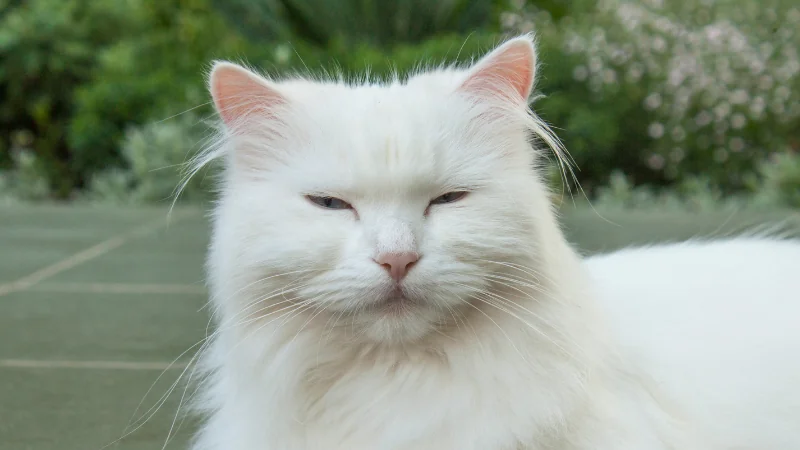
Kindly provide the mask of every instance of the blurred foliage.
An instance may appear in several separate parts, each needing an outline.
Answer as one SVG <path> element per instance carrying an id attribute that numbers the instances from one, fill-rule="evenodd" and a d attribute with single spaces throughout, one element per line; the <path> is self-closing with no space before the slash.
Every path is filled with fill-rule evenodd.
<path id="1" fill-rule="evenodd" d="M 469 61 L 498 43 L 506 35 L 535 30 L 540 47 L 539 92 L 544 95 L 533 107 L 556 128 L 578 165 L 577 177 L 586 193 L 604 201 L 628 206 L 650 201 L 723 202 L 733 194 L 750 194 L 764 203 L 798 206 L 798 152 L 800 148 L 800 6 L 779 0 L 746 1 L 586 0 L 385 0 L 116 0 L 110 3 L 87 0 L 0 0 L 0 192 L 28 199 L 77 197 L 120 202 L 160 201 L 168 197 L 181 179 L 175 167 L 202 146 L 202 119 L 212 115 L 203 78 L 213 59 L 241 60 L 272 74 L 326 72 L 381 78 L 436 64 Z M 186 199 L 197 199 L 201 186 L 190 185 Z"/>
<path id="2" fill-rule="evenodd" d="M 729 0 L 670 2 L 659 0 L 620 1 L 608 0 L 573 11 L 557 23 L 530 5 L 506 12 L 503 24 L 510 30 L 536 29 L 542 49 L 541 92 L 547 95 L 535 107 L 546 119 L 560 127 L 559 133 L 579 166 L 578 178 L 587 192 L 607 183 L 613 170 L 622 170 L 634 185 L 677 187 L 687 180 L 702 177 L 726 195 L 745 191 L 748 178 L 761 176 L 757 165 L 774 153 L 800 150 L 800 5 L 779 0 L 734 2 Z"/>
<path id="3" fill-rule="evenodd" d="M 755 194 L 755 202 L 769 204 L 778 204 L 800 209 L 800 154 L 793 152 L 787 152 L 780 154 L 776 154 L 771 158 L 759 164 L 758 168 L 760 177 L 751 177 L 750 182 L 750 188 Z"/>
<path id="4" fill-rule="evenodd" d="M 645 185 L 636 186 L 620 170 L 615 170 L 611 173 L 608 185 L 598 187 L 595 197 L 592 202 L 593 207 L 605 211 L 621 210 L 662 211 L 681 211 L 704 212 L 723 210 L 738 210 L 744 208 L 753 208 L 755 204 L 752 199 L 744 195 L 725 195 L 705 177 L 687 177 L 670 190 L 655 189 L 651 186 Z M 771 201 L 759 203 L 766 208 L 783 207 L 787 205 Z"/>
<path id="5" fill-rule="evenodd" d="M 0 105 L 0 163 L 8 168 L 19 145 L 13 138 L 22 135 L 32 150 L 54 197 L 66 198 L 83 185 L 91 174 L 108 166 L 121 164 L 119 145 L 127 126 L 157 119 L 164 119 L 183 110 L 206 103 L 203 74 L 212 58 L 235 57 L 245 52 L 257 57 L 259 53 L 237 35 L 227 32 L 227 25 L 204 0 L 116 0 L 112 2 L 97 2 L 86 0 L 32 0 L 3 6 L 4 12 L 0 19 L 0 89 L 3 101 Z"/>
<path id="6" fill-rule="evenodd" d="M 199 105 L 199 113 L 210 113 L 203 76 L 212 59 L 233 57 L 246 52 L 256 59 L 260 55 L 237 35 L 228 32 L 226 25 L 209 6 L 207 0 L 171 0 L 162 2 L 140 1 L 131 13 L 138 14 L 138 19 L 130 26 L 135 29 L 125 38 L 105 47 L 98 53 L 91 80 L 74 90 L 76 110 L 70 121 L 67 133 L 68 144 L 72 152 L 72 166 L 83 178 L 109 165 L 119 165 L 121 155 L 118 149 L 125 130 L 128 126 L 167 118 Z"/>
<path id="7" fill-rule="evenodd" d="M 441 33 L 456 33 L 467 34 L 476 29 L 483 29 L 493 26 L 494 12 L 506 6 L 506 2 L 494 0 L 389 0 L 212 0 L 215 7 L 245 34 L 257 41 L 302 39 L 324 48 L 339 40 L 349 44 L 365 42 L 386 47 L 401 43 L 415 43 Z"/>
<path id="8" fill-rule="evenodd" d="M 131 22 L 125 2 L 90 2 L 70 0 L 30 0 L 23 2 L 1 2 L 3 13 L 0 18 L 0 132 L 0 160 L 6 167 L 12 162 L 11 151 L 24 145 L 33 148 L 37 156 L 37 162 L 56 196 L 66 196 L 76 182 L 76 175 L 69 165 L 70 150 L 65 139 L 70 119 L 75 110 L 74 95 L 75 88 L 91 79 L 98 49 L 113 42 L 118 36 L 129 34 Z"/>
<path id="9" fill-rule="evenodd" d="M 0 171 L 0 199 L 7 202 L 19 200 L 28 201 L 35 201 L 46 200 L 50 195 L 50 191 L 48 181 L 43 175 L 43 171 L 39 166 L 37 159 L 31 150 L 18 150 L 13 155 L 14 171 Z"/>
<path id="10" fill-rule="evenodd" d="M 176 191 L 183 183 L 183 164 L 190 156 L 187 152 L 191 151 L 207 130 L 194 115 L 187 114 L 175 120 L 166 122 L 156 122 L 128 129 L 122 142 L 122 153 L 127 169 L 113 168 L 95 174 L 91 180 L 86 195 L 87 199 L 111 203 L 149 203 L 153 202 L 170 203 L 175 197 Z M 210 191 L 209 179 L 204 176 L 204 171 L 189 180 L 188 184 L 182 188 L 179 200 L 195 201 L 204 199 Z"/>

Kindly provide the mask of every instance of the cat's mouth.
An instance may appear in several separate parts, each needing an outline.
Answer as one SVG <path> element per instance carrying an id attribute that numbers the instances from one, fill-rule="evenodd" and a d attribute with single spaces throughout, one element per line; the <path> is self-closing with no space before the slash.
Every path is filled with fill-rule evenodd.
<path id="1" fill-rule="evenodd" d="M 372 305 L 372 310 L 379 313 L 394 315 L 402 315 L 408 313 L 420 304 L 412 297 L 406 294 L 400 287 L 396 287 Z"/>
<path id="2" fill-rule="evenodd" d="M 381 342 L 406 342 L 423 337 L 428 334 L 437 326 L 438 314 L 436 306 L 429 303 L 422 292 L 415 290 L 409 290 L 393 286 L 381 295 L 372 298 L 371 303 L 361 310 L 364 314 L 360 316 L 360 322 L 365 328 L 366 335 L 372 339 Z"/>

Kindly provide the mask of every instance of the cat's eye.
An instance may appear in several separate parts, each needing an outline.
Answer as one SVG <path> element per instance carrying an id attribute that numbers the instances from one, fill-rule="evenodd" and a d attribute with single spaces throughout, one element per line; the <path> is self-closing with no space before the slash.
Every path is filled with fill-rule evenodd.
<path id="1" fill-rule="evenodd" d="M 329 209 L 352 209 L 352 206 L 347 202 L 343 200 L 333 197 L 323 196 L 319 196 L 307 195 L 306 198 L 313 203 L 324 208 Z"/>
<path id="2" fill-rule="evenodd" d="M 430 203 L 431 205 L 440 204 L 453 203 L 465 197 L 469 193 L 465 191 L 452 191 L 454 192 L 449 192 L 433 199 Z"/>

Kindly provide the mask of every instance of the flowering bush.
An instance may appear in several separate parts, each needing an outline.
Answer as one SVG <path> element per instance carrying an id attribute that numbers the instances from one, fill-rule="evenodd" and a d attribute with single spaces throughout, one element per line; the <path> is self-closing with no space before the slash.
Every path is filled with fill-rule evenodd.
<path id="1" fill-rule="evenodd" d="M 543 50 L 543 82 L 540 90 L 547 96 L 536 105 L 542 115 L 564 130 L 560 132 L 581 170 L 579 178 L 587 189 L 608 182 L 612 169 L 621 169 L 634 184 L 680 184 L 683 180 L 701 176 L 727 193 L 747 187 L 746 180 L 759 175 L 759 163 L 771 155 L 800 150 L 800 6 L 779 0 L 755 1 L 725 1 L 693 0 L 681 2 L 604 0 L 595 6 L 584 4 L 571 10 L 582 12 L 555 23 L 546 15 L 519 4 L 502 19 L 508 30 L 523 31 L 536 28 Z M 588 13 L 583 7 L 596 8 Z"/>

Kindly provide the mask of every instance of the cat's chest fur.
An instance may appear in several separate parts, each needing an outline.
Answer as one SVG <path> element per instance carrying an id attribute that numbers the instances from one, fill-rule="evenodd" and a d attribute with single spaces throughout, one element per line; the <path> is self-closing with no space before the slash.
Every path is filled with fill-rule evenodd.
<path id="1" fill-rule="evenodd" d="M 508 391 L 508 386 L 522 382 L 521 374 L 498 376 L 487 374 L 471 376 L 467 373 L 456 373 L 453 368 L 440 361 L 428 361 L 424 364 L 402 361 L 395 364 L 376 364 L 357 373 L 346 371 L 332 380 L 308 380 L 300 386 L 296 394 L 306 419 L 303 425 L 306 439 L 305 448 L 328 448 L 325 443 L 335 442 L 343 449 L 379 448 L 394 449 L 488 448 L 502 444 L 499 448 L 513 448 L 515 435 L 529 435 L 531 431 L 530 423 L 535 419 L 523 405 L 536 401 L 530 392 L 517 394 Z M 515 410 L 524 411 L 517 424 L 506 420 Z"/>
<path id="2" fill-rule="evenodd" d="M 293 339 L 291 347 L 257 359 L 263 366 L 239 367 L 233 381 L 235 391 L 225 395 L 231 401 L 220 416 L 229 419 L 216 425 L 226 428 L 225 437 L 237 436 L 236 446 L 223 448 L 303 450 L 584 450 L 695 449 L 686 445 L 676 447 L 669 441 L 682 438 L 676 430 L 666 426 L 671 420 L 658 405 L 651 404 L 650 392 L 632 392 L 627 385 L 623 396 L 606 383 L 608 374 L 571 365 L 568 358 L 557 361 L 563 355 L 548 355 L 534 345 L 512 347 L 505 342 L 487 337 L 483 342 L 446 354 L 418 349 L 356 351 L 334 344 L 310 345 L 315 335 Z M 278 373 L 304 374 L 290 379 L 273 377 Z M 523 338 L 509 333 L 512 341 Z"/>
<path id="3" fill-rule="evenodd" d="M 249 372 L 250 376 L 237 375 L 238 392 L 249 392 L 251 409 L 240 413 L 245 422 L 257 417 L 262 426 L 243 426 L 244 434 L 252 434 L 253 443 L 241 448 L 259 448 L 256 442 L 270 442 L 269 449 L 385 449 L 389 450 L 478 449 L 483 450 L 529 448 L 525 443 L 546 440 L 545 435 L 562 425 L 580 400 L 584 381 L 571 366 L 567 380 L 566 361 L 564 372 L 540 370 L 546 362 L 543 358 L 560 358 L 560 355 L 535 355 L 531 348 L 515 348 L 503 342 L 488 339 L 460 344 L 451 351 L 444 353 L 423 348 L 401 349 L 349 349 L 338 343 L 325 343 L 321 349 L 314 341 L 316 335 L 309 333 L 307 343 L 303 335 L 291 342 L 293 348 L 280 351 L 289 358 L 275 356 L 261 359 L 266 365 Z M 266 374 L 280 372 L 302 374 L 284 385 L 260 378 Z M 530 386 L 551 386 L 547 389 L 531 389 Z M 530 364 L 518 364 L 526 359 Z"/>

